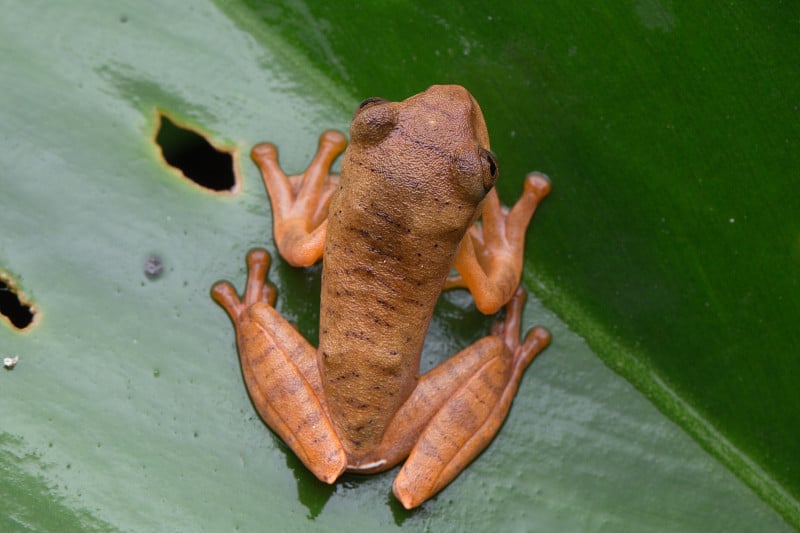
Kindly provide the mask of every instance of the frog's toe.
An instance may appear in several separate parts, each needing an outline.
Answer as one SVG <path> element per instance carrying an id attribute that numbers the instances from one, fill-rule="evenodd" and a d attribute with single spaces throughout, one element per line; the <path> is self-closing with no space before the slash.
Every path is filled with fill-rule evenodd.
<path id="1" fill-rule="evenodd" d="M 542 350 L 548 346 L 551 340 L 551 334 L 545 327 L 537 326 L 528 331 L 524 342 L 514 350 L 514 373 L 521 375 L 522 372 Z"/>
<path id="2" fill-rule="evenodd" d="M 266 278 L 271 260 L 269 253 L 265 250 L 260 248 L 254 248 L 248 252 L 246 260 L 248 271 L 248 278 L 244 298 L 244 305 L 249 306 L 261 301 L 266 301 L 269 305 L 273 306 L 276 296 L 276 292 L 274 286 L 268 282 Z"/>
<path id="3" fill-rule="evenodd" d="M 551 179 L 546 174 L 539 172 L 530 172 L 526 177 L 524 187 L 524 191 L 526 192 L 530 191 L 534 193 L 538 200 L 548 195 L 551 189 Z"/>
<path id="4" fill-rule="evenodd" d="M 211 298 L 222 307 L 235 323 L 244 308 L 233 286 L 228 281 L 222 281 L 213 285 L 211 289 Z"/>
<path id="5" fill-rule="evenodd" d="M 265 142 L 257 144 L 251 149 L 251 157 L 257 164 L 263 161 L 273 161 L 277 162 L 277 149 L 274 144 Z"/>
<path id="6" fill-rule="evenodd" d="M 347 145 L 347 140 L 343 133 L 337 130 L 330 129 L 325 131 L 320 135 L 319 142 L 320 145 L 329 145 L 335 148 L 340 152 Z"/>

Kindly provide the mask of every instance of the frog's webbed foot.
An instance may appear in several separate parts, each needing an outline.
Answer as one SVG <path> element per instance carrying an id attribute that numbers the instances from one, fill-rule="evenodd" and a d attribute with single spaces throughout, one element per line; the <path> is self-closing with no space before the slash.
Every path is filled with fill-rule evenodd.
<path id="1" fill-rule="evenodd" d="M 276 295 L 275 287 L 266 278 L 270 263 L 270 257 L 267 251 L 259 248 L 255 248 L 248 252 L 246 259 L 248 274 L 248 278 L 244 296 L 240 299 L 234 287 L 227 281 L 218 282 L 211 288 L 211 295 L 215 302 L 222 306 L 235 324 L 244 310 L 259 301 L 265 302 L 270 306 L 274 306 Z"/>
<path id="2" fill-rule="evenodd" d="M 260 170 L 272 204 L 275 242 L 282 257 L 293 266 L 304 267 L 314 264 L 322 256 L 327 226 L 327 213 L 331 198 L 340 177 L 330 173 L 331 164 L 345 148 L 347 142 L 342 132 L 327 130 L 320 136 L 318 150 L 308 168 L 301 175 L 287 176 L 279 166 L 276 146 L 269 143 L 258 144 L 251 150 L 251 157 Z"/>
<path id="3" fill-rule="evenodd" d="M 360 465 L 351 465 L 350 470 L 366 472 L 383 470 L 396 464 L 409 454 L 393 485 L 394 494 L 407 509 L 416 507 L 446 486 L 489 444 L 499 429 L 508 412 L 525 368 L 550 342 L 550 333 L 540 326 L 530 330 L 522 343 L 519 337 L 526 292 L 519 287 L 507 305 L 504 319 L 493 328 L 492 335 L 483 338 L 423 375 L 413 393 L 393 418 L 377 450 Z"/>
<path id="4" fill-rule="evenodd" d="M 444 289 L 463 287 L 470 290 L 479 310 L 485 314 L 494 314 L 511 299 L 520 282 L 522 270 L 525 234 L 529 223 L 537 206 L 550 190 L 550 181 L 544 174 L 532 173 L 526 177 L 522 196 L 510 210 L 502 206 L 496 191 L 492 189 L 486 197 L 481 217 L 481 224 L 473 224 L 461 242 L 453 264 L 459 275 L 449 277 Z"/>

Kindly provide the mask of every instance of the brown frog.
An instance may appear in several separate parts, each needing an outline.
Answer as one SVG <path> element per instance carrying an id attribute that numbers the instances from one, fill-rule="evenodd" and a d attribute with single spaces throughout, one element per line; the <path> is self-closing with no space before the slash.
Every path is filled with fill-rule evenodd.
<path id="1" fill-rule="evenodd" d="M 494 187 L 499 171 L 480 108 L 468 91 L 461 86 L 435 86 L 400 103 L 370 97 L 359 106 L 350 128 L 351 141 L 343 157 L 340 176 L 330 174 L 330 165 L 347 145 L 343 134 L 331 130 L 322 134 L 316 156 L 304 174 L 287 177 L 278 165 L 276 147 L 267 143 L 254 146 L 251 156 L 260 168 L 273 206 L 275 240 L 280 253 L 292 266 L 310 266 L 323 257 L 319 347 L 314 349 L 274 308 L 275 290 L 265 279 L 271 257 L 259 248 L 248 253 L 248 285 L 241 301 L 229 282 L 214 285 L 211 296 L 229 313 L 236 330 L 241 364 L 246 385 L 259 414 L 320 480 L 331 484 L 344 472 L 371 473 L 386 470 L 408 458 L 393 483 L 394 493 L 406 508 L 415 507 L 445 487 L 491 441 L 507 413 L 526 365 L 550 342 L 549 332 L 537 326 L 520 342 L 520 322 L 525 293 L 519 288 L 525 232 L 537 204 L 549 193 L 550 181 L 540 173 L 527 176 L 521 199 L 509 210 L 502 207 Z M 468 287 L 482 313 L 494 313 L 506 305 L 505 318 L 487 335 L 420 377 L 419 370 L 421 351 L 434 306 L 443 288 Z"/>

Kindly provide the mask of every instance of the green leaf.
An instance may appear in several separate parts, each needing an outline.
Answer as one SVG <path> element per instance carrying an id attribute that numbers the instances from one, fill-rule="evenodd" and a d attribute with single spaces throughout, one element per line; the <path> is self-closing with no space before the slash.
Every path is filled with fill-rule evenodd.
<path id="1" fill-rule="evenodd" d="M 380 529 L 485 530 L 500 524 L 510 530 L 783 530 L 798 520 L 797 397 L 791 388 L 798 370 L 796 321 L 797 201 L 788 177 L 797 166 L 797 72 L 792 65 L 797 19 L 756 6 L 735 5 L 722 12 L 701 6 L 649 1 L 614 7 L 488 5 L 473 2 L 340 7 L 293 2 L 256 5 L 170 2 L 4 3 L 0 23 L 0 117 L 0 267 L 37 311 L 36 323 L 23 333 L 0 321 L 0 357 L 19 355 L 17 367 L 0 373 L 0 530 L 219 530 Z M 208 287 L 221 277 L 243 284 L 245 251 L 258 244 L 273 251 L 269 202 L 247 152 L 259 140 L 277 143 L 285 169 L 299 172 L 313 152 L 319 131 L 346 127 L 357 101 L 371 94 L 400 99 L 441 80 L 465 84 L 481 102 L 501 165 L 501 196 L 516 199 L 524 173 L 535 168 L 551 174 L 555 190 L 536 216 L 529 237 L 524 281 L 543 301 L 530 298 L 524 324 L 550 327 L 555 342 L 527 371 L 509 418 L 491 446 L 450 486 L 416 512 L 404 512 L 390 495 L 392 473 L 368 477 L 348 476 L 331 488 L 316 481 L 255 415 L 242 384 L 230 322 L 208 297 Z M 164 164 L 153 141 L 158 108 L 233 150 L 242 183 L 234 194 L 214 194 L 189 183 Z M 492 320 L 479 316 L 465 292 L 445 294 L 434 319 L 422 363 L 428 368 L 486 332 Z M 315 340 L 320 269 L 295 270 L 278 261 L 270 274 L 279 291 L 279 310 Z M 161 257 L 165 271 L 154 280 L 144 276 L 144 264 L 151 254 Z M 667 413 L 726 463 L 719 462 L 658 409 Z M 727 467 L 757 489 L 765 503 Z M 598 356 L 647 395 L 608 368 Z"/>

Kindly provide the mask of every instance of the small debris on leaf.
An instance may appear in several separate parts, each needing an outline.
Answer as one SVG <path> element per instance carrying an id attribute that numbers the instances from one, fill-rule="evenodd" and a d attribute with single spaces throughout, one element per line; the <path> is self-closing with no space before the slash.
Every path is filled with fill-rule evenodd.
<path id="1" fill-rule="evenodd" d="M 157 255 L 150 255 L 145 262 L 144 268 L 144 272 L 147 278 L 152 279 L 159 277 L 163 270 L 163 262 L 161 258 Z"/>

